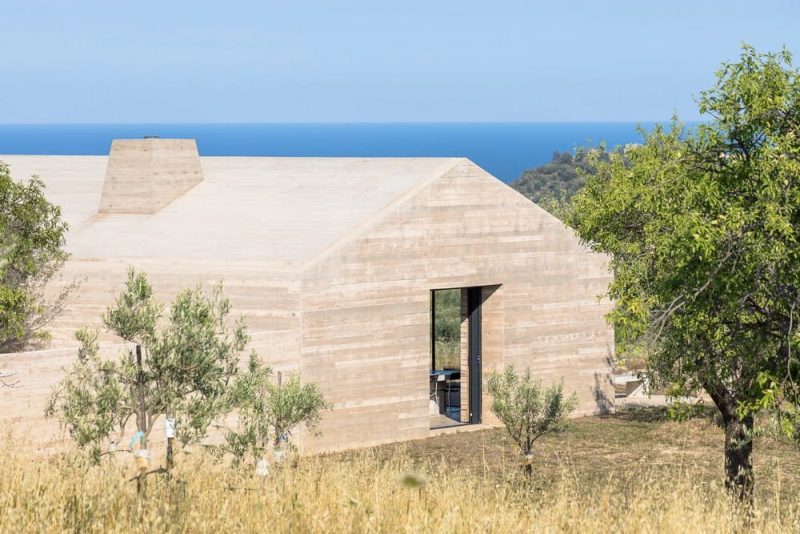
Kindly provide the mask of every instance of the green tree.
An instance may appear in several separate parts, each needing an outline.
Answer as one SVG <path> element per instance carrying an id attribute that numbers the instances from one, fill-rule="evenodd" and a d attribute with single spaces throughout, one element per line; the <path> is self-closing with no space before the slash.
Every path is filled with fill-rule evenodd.
<path id="1" fill-rule="evenodd" d="M 265 456 L 271 448 L 278 454 L 283 454 L 282 443 L 288 448 L 295 448 L 290 439 L 292 432 L 297 426 L 303 424 L 308 430 L 315 431 L 321 419 L 322 411 L 330 407 L 317 386 L 311 383 L 303 383 L 298 374 L 293 374 L 285 381 L 279 373 L 277 380 L 273 380 L 271 369 L 255 354 L 251 354 L 247 369 L 238 376 L 231 388 L 228 398 L 229 408 L 237 412 L 237 428 L 226 432 L 225 436 L 226 444 L 224 449 L 232 454 L 237 461 L 251 460 L 256 463 Z"/>
<path id="2" fill-rule="evenodd" d="M 563 219 L 569 206 L 569 201 L 583 186 L 587 177 L 594 173 L 594 160 L 599 158 L 602 162 L 609 158 L 604 146 L 600 146 L 595 148 L 577 147 L 574 153 L 554 151 L 552 161 L 546 164 L 526 171 L 517 179 L 510 184 L 513 188 L 552 214 Z"/>
<path id="3" fill-rule="evenodd" d="M 44 196 L 44 184 L 35 177 L 24 183 L 15 182 L 11 177 L 8 166 L 0 161 L 0 353 L 13 352 L 41 346 L 50 338 L 44 328 L 63 308 L 65 300 L 72 286 L 66 288 L 50 302 L 45 299 L 44 288 L 67 260 L 69 254 L 63 249 L 68 225 L 62 220 L 60 208 L 50 203 Z"/>
<path id="4" fill-rule="evenodd" d="M 670 127 L 642 133 L 644 144 L 595 163 L 597 170 L 574 199 L 569 222 L 593 249 L 608 254 L 615 277 L 607 292 L 615 304 L 611 317 L 621 343 L 647 342 L 650 372 L 656 384 L 678 385 L 685 390 L 705 389 L 719 410 L 725 427 L 725 483 L 741 500 L 753 499 L 752 440 L 755 413 L 766 408 L 777 409 L 787 433 L 793 433 L 798 397 L 798 325 L 800 318 L 800 75 L 792 68 L 789 52 L 761 54 L 744 45 L 740 61 L 723 65 L 714 87 L 699 96 L 699 108 L 710 120 L 687 132 L 676 120 Z"/>
<path id="5" fill-rule="evenodd" d="M 529 369 L 520 375 L 510 366 L 502 373 L 491 373 L 487 380 L 487 389 L 492 397 L 491 410 L 505 426 L 510 436 L 519 447 L 524 460 L 525 475 L 530 478 L 532 471 L 532 456 L 534 443 L 543 435 L 563 430 L 567 422 L 567 417 L 578 406 L 578 398 L 574 392 L 568 399 L 564 397 L 563 382 L 557 382 L 546 388 L 542 387 L 541 381 L 533 377 Z"/>
<path id="6" fill-rule="evenodd" d="M 208 295 L 199 288 L 182 290 L 177 294 L 166 318 L 162 320 L 162 305 L 155 301 L 152 288 L 145 275 L 130 269 L 125 290 L 103 316 L 104 325 L 109 330 L 135 346 L 135 350 L 122 351 L 115 359 L 100 356 L 96 333 L 81 329 L 75 336 L 81 343 L 76 362 L 49 399 L 46 415 L 59 418 L 80 447 L 89 446 L 95 458 L 100 454 L 101 446 L 115 431 L 122 435 L 129 420 L 135 418 L 140 450 L 146 450 L 147 439 L 158 420 L 163 416 L 174 423 L 175 438 L 185 445 L 196 442 L 204 437 L 211 422 L 225 412 L 225 397 L 231 380 L 237 373 L 240 356 L 250 341 L 242 319 L 230 326 L 227 321 L 232 307 L 219 285 Z M 172 467 L 172 437 L 168 436 L 167 468 Z"/>

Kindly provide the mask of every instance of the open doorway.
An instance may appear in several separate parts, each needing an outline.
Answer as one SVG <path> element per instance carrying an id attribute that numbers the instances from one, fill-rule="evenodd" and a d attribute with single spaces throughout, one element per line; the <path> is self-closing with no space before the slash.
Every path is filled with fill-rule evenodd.
<path id="1" fill-rule="evenodd" d="M 465 424 L 476 424 L 481 422 L 482 373 L 481 354 L 481 287 L 431 290 L 431 329 L 430 408 L 431 428 L 440 428 Z"/>

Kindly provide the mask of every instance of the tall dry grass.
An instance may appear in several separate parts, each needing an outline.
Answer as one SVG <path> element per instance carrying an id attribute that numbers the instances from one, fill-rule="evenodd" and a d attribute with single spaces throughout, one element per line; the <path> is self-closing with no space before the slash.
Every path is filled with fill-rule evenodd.
<path id="1" fill-rule="evenodd" d="M 304 458 L 273 472 L 266 478 L 253 477 L 251 469 L 236 471 L 203 455 L 182 456 L 172 481 L 150 477 L 146 499 L 138 498 L 135 484 L 127 480 L 135 473 L 132 460 L 121 455 L 92 467 L 73 456 L 44 459 L 0 445 L 4 465 L 0 479 L 0 527 L 3 532 L 415 532 L 733 532 L 751 530 L 762 532 L 800 532 L 800 499 L 758 506 L 748 526 L 718 485 L 698 483 L 689 470 L 667 480 L 646 468 L 624 474 L 610 472 L 607 480 L 591 487 L 583 487 L 566 467 L 557 482 L 544 488 L 527 485 L 511 471 L 502 479 L 476 477 L 453 466 L 419 467 L 404 455 L 383 461 L 368 451 L 352 455 Z"/>

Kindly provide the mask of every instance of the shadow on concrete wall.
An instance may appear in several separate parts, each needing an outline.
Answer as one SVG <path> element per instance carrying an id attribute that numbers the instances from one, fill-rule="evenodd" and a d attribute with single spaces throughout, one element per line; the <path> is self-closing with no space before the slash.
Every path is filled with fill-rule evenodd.
<path id="1" fill-rule="evenodd" d="M 614 388 L 610 370 L 613 370 L 613 354 L 609 349 L 605 359 L 609 372 L 594 372 L 594 384 L 592 388 L 592 392 L 597 408 L 595 414 L 609 414 L 614 412 L 615 403 L 614 400 Z"/>

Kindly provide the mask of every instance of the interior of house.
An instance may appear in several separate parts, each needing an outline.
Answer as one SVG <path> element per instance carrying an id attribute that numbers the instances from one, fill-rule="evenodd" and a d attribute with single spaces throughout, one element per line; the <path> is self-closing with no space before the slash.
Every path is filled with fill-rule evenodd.
<path id="1" fill-rule="evenodd" d="M 431 290 L 431 336 L 430 405 L 431 429 L 442 428 L 480 422 L 480 394 L 480 299 L 480 288 Z"/>

